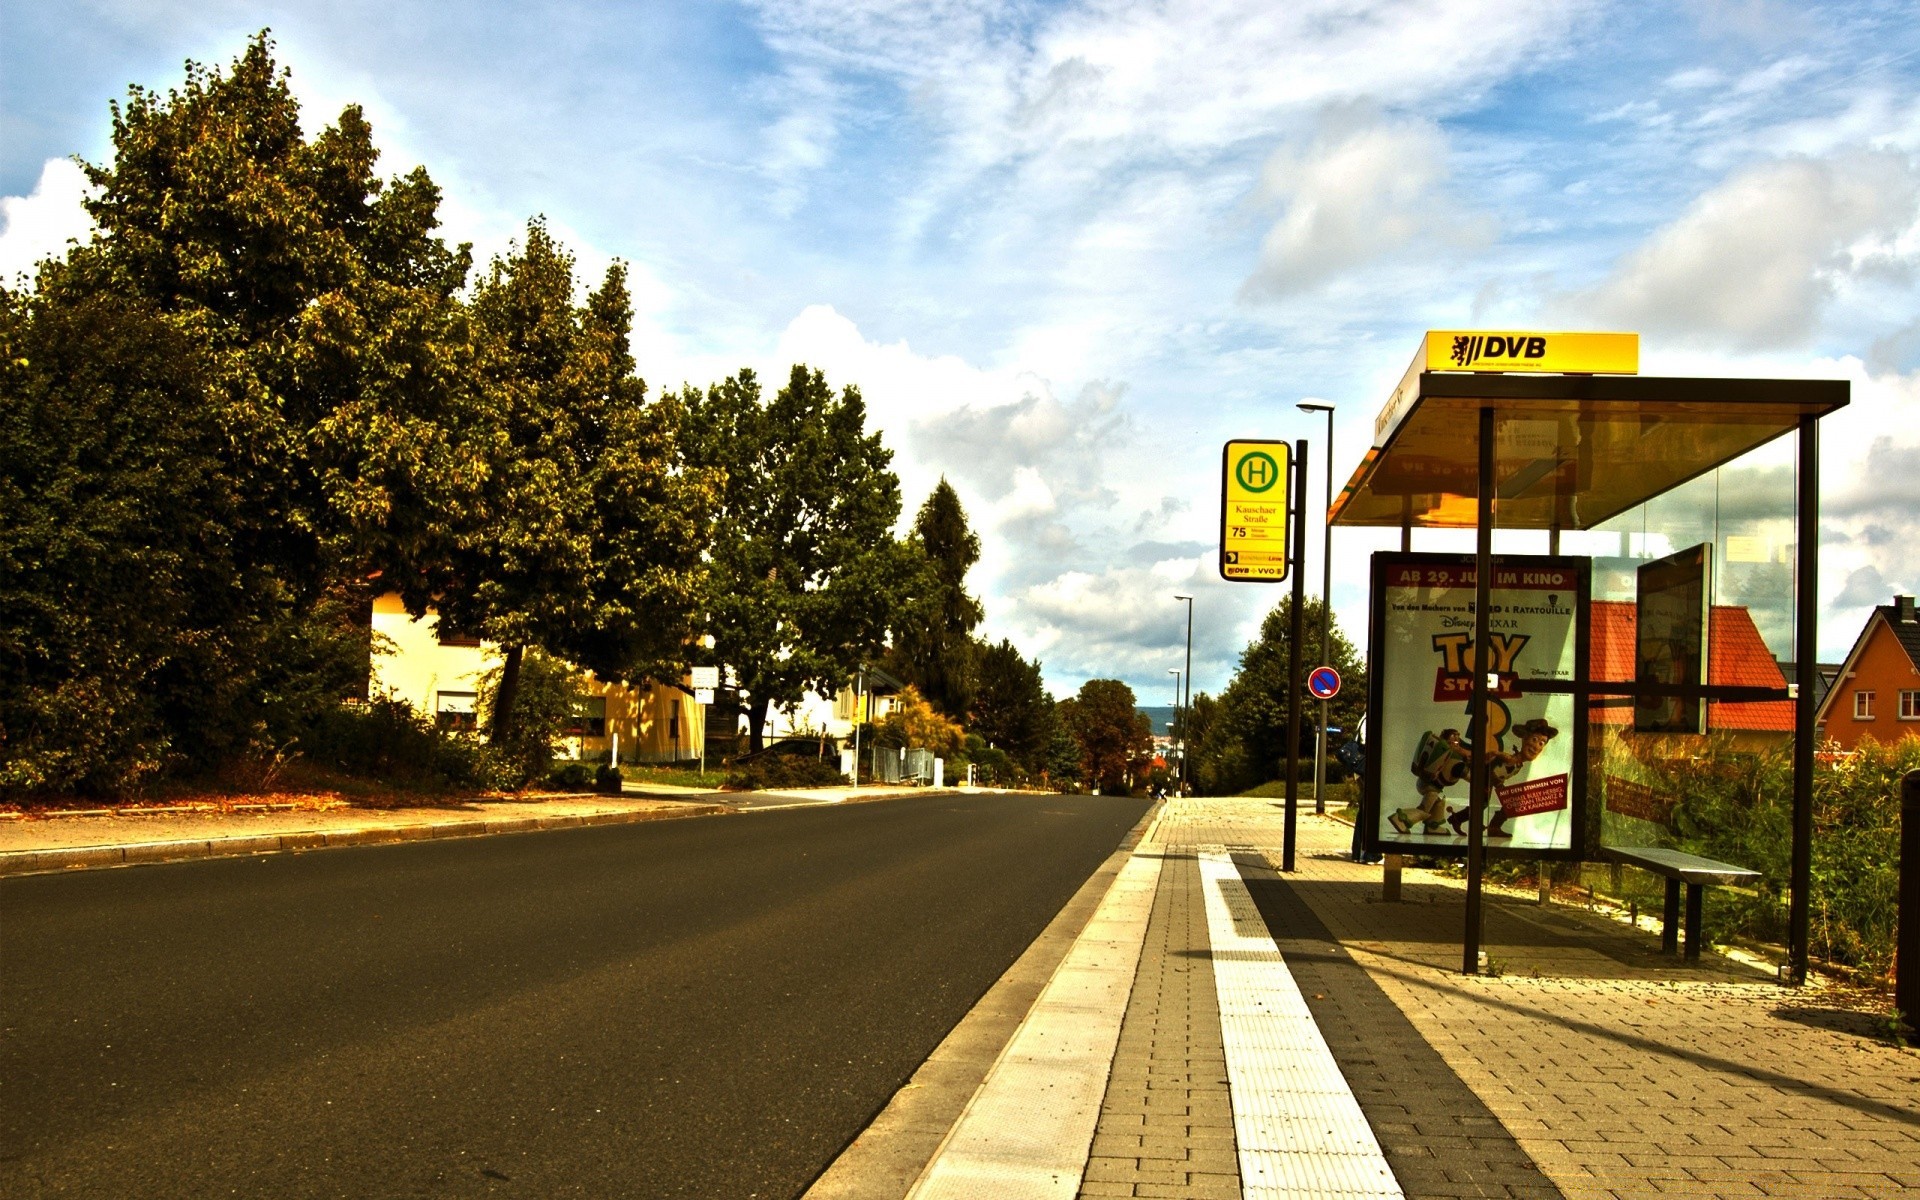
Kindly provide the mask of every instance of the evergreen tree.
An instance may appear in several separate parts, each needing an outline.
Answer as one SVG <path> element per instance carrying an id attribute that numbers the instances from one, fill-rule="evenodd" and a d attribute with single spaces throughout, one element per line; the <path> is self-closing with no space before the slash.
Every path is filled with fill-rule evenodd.
<path id="1" fill-rule="evenodd" d="M 1007 752 L 1014 761 L 1030 771 L 1041 771 L 1053 729 L 1053 701 L 1044 688 L 1040 663 L 1027 661 L 1010 641 L 1004 640 L 997 644 L 977 644 L 975 648 L 975 685 L 968 724 L 971 730 L 992 745 Z"/>
<path id="2" fill-rule="evenodd" d="M 980 541 L 970 528 L 957 493 L 943 476 L 917 514 L 910 542 L 923 560 L 912 598 L 897 619 L 889 667 L 916 685 L 931 704 L 951 717 L 963 718 L 968 710 L 974 683 L 974 645 L 971 634 L 984 615 L 979 601 L 965 590 L 965 575 L 980 558 Z"/>
<path id="3" fill-rule="evenodd" d="M 866 409 L 857 387 L 834 393 L 821 372 L 795 364 L 784 387 L 768 402 L 754 373 L 745 369 L 702 394 L 689 388 L 682 398 L 688 413 L 688 463 L 723 475 L 714 529 L 705 615 L 714 661 L 729 668 L 732 684 L 746 694 L 752 749 L 761 748 L 767 715 L 774 705 L 795 706 L 808 690 L 827 694 L 845 685 L 862 663 L 877 659 L 915 571 L 914 557 L 891 533 L 900 511 L 899 484 L 879 434 L 865 431 Z"/>

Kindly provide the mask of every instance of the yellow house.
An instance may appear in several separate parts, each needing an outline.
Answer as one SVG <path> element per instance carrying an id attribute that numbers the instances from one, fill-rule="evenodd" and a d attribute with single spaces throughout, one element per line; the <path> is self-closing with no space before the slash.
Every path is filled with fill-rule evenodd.
<path id="1" fill-rule="evenodd" d="M 373 687 L 405 701 L 444 727 L 469 730 L 477 728 L 477 701 L 481 677 L 500 662 L 497 646 L 479 639 L 436 631 L 433 611 L 417 621 L 408 615 L 398 595 L 389 592 L 373 601 L 372 626 L 377 638 L 372 674 Z M 694 702 L 690 689 L 655 685 L 640 689 L 602 682 L 583 671 L 587 694 L 574 734 L 566 740 L 561 753 L 574 758 L 605 759 L 616 750 L 622 763 L 668 762 L 699 758 L 706 731 L 704 707 Z"/>

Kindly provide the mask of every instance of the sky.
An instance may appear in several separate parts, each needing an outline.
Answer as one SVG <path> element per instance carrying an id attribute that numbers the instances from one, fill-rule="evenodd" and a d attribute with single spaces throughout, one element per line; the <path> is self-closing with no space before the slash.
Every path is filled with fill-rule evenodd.
<path id="1" fill-rule="evenodd" d="M 1332 467 L 1343 483 L 1372 439 L 1372 422 L 1429 327 L 1638 330 L 1645 374 L 1847 378 L 1853 404 L 1822 423 L 1821 659 L 1842 658 L 1872 605 L 1920 587 L 1920 21 L 1909 3 L 1777 3 L 1772 0 L 1288 0 L 693 3 L 269 3 L 10 0 L 0 11 L 0 275 L 10 278 L 87 230 L 75 158 L 108 160 L 111 102 L 130 86 L 174 87 L 187 59 L 223 65 L 268 26 L 312 131 L 361 103 L 392 175 L 424 164 L 444 190 L 444 232 L 487 261 L 540 213 L 594 278 L 615 258 L 630 264 L 639 368 L 652 387 L 705 386 L 746 365 L 777 381 L 798 361 L 860 388 L 895 457 L 908 519 L 943 474 L 957 488 L 985 551 L 969 582 L 987 608 L 981 633 L 1037 656 L 1056 695 L 1094 677 L 1125 679 L 1147 704 L 1171 704 L 1193 595 L 1193 690 L 1218 693 L 1282 587 L 1224 583 L 1217 570 L 1220 445 L 1229 438 L 1310 439 L 1311 496 L 1324 489 L 1326 419 L 1295 410 L 1308 397 L 1335 404 Z M 1363 640 L 1371 533 L 1335 529 L 1332 599 L 1342 629 Z M 1306 580 L 1320 589 L 1317 503 Z"/>

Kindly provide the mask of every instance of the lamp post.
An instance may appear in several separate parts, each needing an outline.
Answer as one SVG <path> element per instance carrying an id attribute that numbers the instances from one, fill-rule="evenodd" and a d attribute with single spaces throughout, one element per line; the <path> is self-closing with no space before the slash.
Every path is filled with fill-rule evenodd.
<path id="1" fill-rule="evenodd" d="M 1187 628 L 1186 635 L 1185 678 L 1186 700 L 1178 706 L 1177 718 L 1180 722 L 1181 768 L 1181 793 L 1185 796 L 1190 790 L 1190 770 L 1189 765 L 1190 747 L 1188 725 L 1190 721 L 1191 683 L 1191 654 L 1193 599 L 1191 595 L 1177 595 L 1176 600 L 1185 601 L 1187 606 Z"/>
<path id="2" fill-rule="evenodd" d="M 1183 673 L 1180 668 L 1170 668 L 1168 673 L 1175 677 L 1175 689 L 1174 693 L 1175 705 L 1175 723 L 1178 724 L 1181 705 L 1181 688 Z M 1181 757 L 1184 759 L 1184 752 Z"/>
<path id="3" fill-rule="evenodd" d="M 1324 412 L 1327 419 L 1325 469 L 1326 509 L 1323 513 L 1323 545 L 1322 632 L 1321 665 L 1331 665 L 1331 611 L 1330 607 L 1331 545 L 1331 528 L 1326 513 L 1331 510 L 1333 475 L 1332 461 L 1334 405 L 1324 401 L 1310 398 L 1297 404 L 1297 408 L 1305 413 Z M 1319 724 L 1315 760 L 1315 812 L 1322 815 L 1325 811 L 1326 756 L 1329 716 L 1329 702 L 1323 699 L 1319 703 Z"/>

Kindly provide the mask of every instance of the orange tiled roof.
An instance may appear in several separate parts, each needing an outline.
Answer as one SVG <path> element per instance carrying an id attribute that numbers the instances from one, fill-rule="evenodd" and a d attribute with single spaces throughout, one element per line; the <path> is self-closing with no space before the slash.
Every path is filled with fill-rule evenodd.
<path id="1" fill-rule="evenodd" d="M 1710 685 L 1785 688 L 1787 683 L 1745 606 L 1714 606 L 1710 612 L 1708 680 Z M 1597 681 L 1629 681 L 1633 679 L 1637 610 L 1632 602 L 1594 600 L 1591 604 L 1590 655 L 1591 678 Z M 1788 700 L 1749 702 L 1709 702 L 1708 729 L 1759 731 L 1791 731 L 1794 727 L 1794 705 Z M 1592 719 L 1600 724 L 1628 724 L 1631 718 L 1631 708 L 1610 706 L 1593 708 Z"/>

